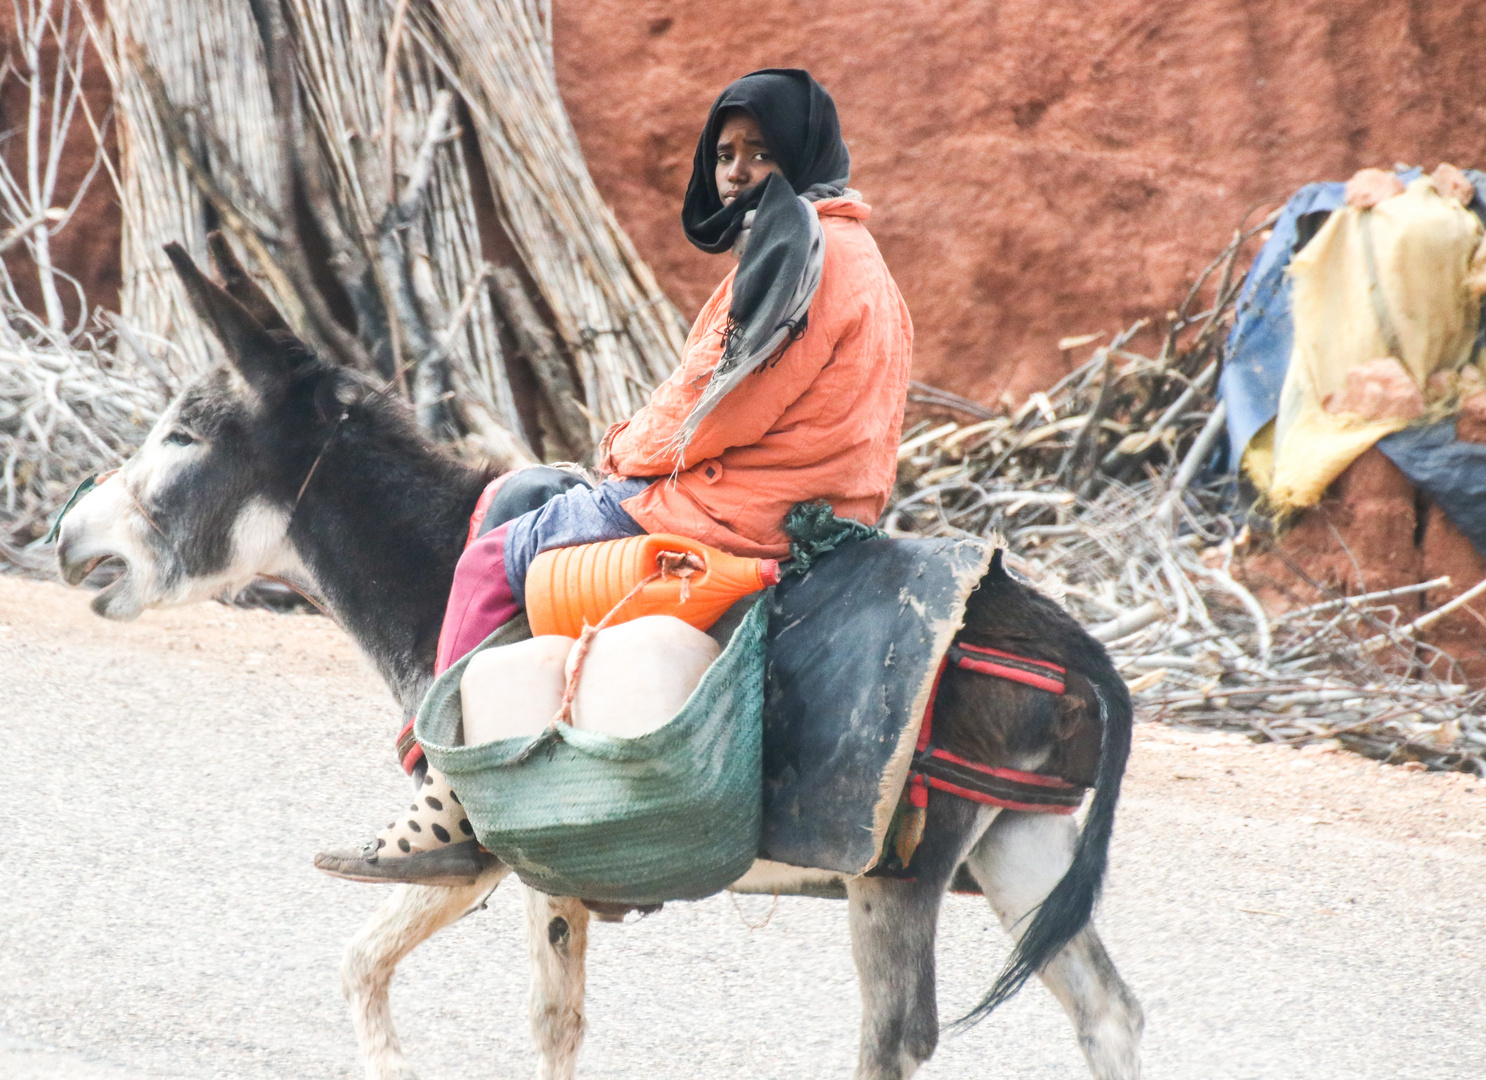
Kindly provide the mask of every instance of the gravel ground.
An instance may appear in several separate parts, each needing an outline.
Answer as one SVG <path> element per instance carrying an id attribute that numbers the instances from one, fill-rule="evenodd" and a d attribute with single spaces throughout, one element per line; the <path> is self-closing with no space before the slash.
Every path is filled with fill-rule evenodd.
<path id="1" fill-rule="evenodd" d="M 88 613 L 84 593 L 0 576 L 0 717 L 9 763 L 0 782 L 11 817 L 0 835 L 0 1077 L 29 1080 L 359 1077 L 359 1064 L 335 972 L 340 948 L 385 890 L 323 878 L 309 864 L 318 847 L 361 839 L 404 795 L 389 747 L 399 719 L 375 678 L 328 620 L 203 606 L 110 625 Z M 1306 753 L 1142 724 L 1138 731 L 1099 924 L 1113 955 L 1147 1010 L 1146 1077 L 1423 1080 L 1486 1075 L 1486 983 L 1479 960 L 1486 951 L 1486 783 L 1468 777 L 1410 772 L 1339 753 Z M 590 1030 L 580 1066 L 584 1076 L 627 1079 L 849 1077 L 859 1012 L 842 903 L 796 899 L 766 897 L 679 904 L 633 926 L 595 926 L 590 953 Z M 518 891 L 508 884 L 480 912 L 439 935 L 404 963 L 393 993 L 406 1048 L 424 1080 L 531 1075 L 533 1060 L 524 1017 L 526 966 Z M 969 1034 L 947 1039 L 922 1077 L 1025 1080 L 1086 1075 L 1068 1024 L 1046 992 L 1035 986 Z M 1005 954 L 1004 938 L 980 901 L 950 898 L 940 927 L 941 1010 L 957 1016 L 989 985 Z"/>

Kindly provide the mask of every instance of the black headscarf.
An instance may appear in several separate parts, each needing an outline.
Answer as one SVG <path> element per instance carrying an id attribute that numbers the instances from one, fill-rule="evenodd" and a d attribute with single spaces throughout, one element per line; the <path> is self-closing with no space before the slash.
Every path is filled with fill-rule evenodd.
<path id="1" fill-rule="evenodd" d="M 693 171 L 683 205 L 682 222 L 689 241 L 712 254 L 729 249 L 746 226 L 749 232 L 733 285 L 725 350 L 706 391 L 673 440 L 682 451 L 699 423 L 729 391 L 803 329 L 823 263 L 824 238 L 811 202 L 844 194 L 851 164 L 832 98 L 805 70 L 764 68 L 730 84 L 714 102 L 696 148 Z M 717 143 L 726 109 L 744 109 L 757 120 L 764 140 L 782 170 L 741 193 L 731 204 L 723 206 L 716 184 Z"/>
<path id="2" fill-rule="evenodd" d="M 715 174 L 717 143 L 726 109 L 741 108 L 754 117 L 789 186 L 795 195 L 806 195 L 815 184 L 844 189 L 849 177 L 850 155 L 842 139 L 835 104 L 828 92 L 803 69 L 763 69 L 742 77 L 729 85 L 713 103 L 695 152 L 693 171 L 683 205 L 682 222 L 688 239 L 704 252 L 717 253 L 728 249 L 742 226 L 743 214 L 759 206 L 769 181 L 746 190 L 728 206 L 722 205 Z"/>

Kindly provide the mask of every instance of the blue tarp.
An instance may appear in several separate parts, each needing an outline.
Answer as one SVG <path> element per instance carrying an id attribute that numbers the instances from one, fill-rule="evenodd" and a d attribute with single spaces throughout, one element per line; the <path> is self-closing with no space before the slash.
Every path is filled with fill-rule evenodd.
<path id="1" fill-rule="evenodd" d="M 1336 181 L 1309 184 L 1292 196 L 1248 273 L 1236 306 L 1235 322 L 1227 343 L 1226 357 L 1219 383 L 1219 395 L 1228 405 L 1229 468 L 1236 471 L 1249 440 L 1275 415 L 1293 344 L 1290 302 L 1291 282 L 1286 270 L 1295 251 L 1301 218 L 1310 213 L 1327 213 L 1343 206 L 1345 185 Z"/>
<path id="2" fill-rule="evenodd" d="M 1308 184 L 1292 196 L 1250 270 L 1240 294 L 1219 386 L 1219 396 L 1228 403 L 1229 471 L 1237 471 L 1249 439 L 1275 416 L 1293 345 L 1288 268 L 1306 215 L 1328 213 L 1343 206 L 1345 185 L 1339 181 Z M 1381 439 L 1378 447 L 1421 489 L 1434 499 L 1481 552 L 1486 555 L 1486 446 L 1456 442 L 1453 418 L 1425 427 L 1407 429 Z M 1465 171 L 1478 193 L 1470 208 L 1486 222 L 1486 172 Z M 1420 175 L 1419 169 L 1398 173 L 1405 184 Z M 1486 322 L 1483 318 L 1477 349 L 1486 343 Z"/>
<path id="3" fill-rule="evenodd" d="M 1486 445 L 1457 441 L 1454 417 L 1430 425 L 1408 428 L 1381 439 L 1378 448 L 1402 470 L 1414 485 L 1424 491 L 1471 541 L 1481 554 L 1486 555 Z"/>

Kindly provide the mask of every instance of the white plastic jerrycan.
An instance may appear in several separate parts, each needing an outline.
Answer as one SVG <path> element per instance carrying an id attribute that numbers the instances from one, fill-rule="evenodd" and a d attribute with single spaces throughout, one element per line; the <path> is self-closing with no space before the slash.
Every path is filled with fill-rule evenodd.
<path id="1" fill-rule="evenodd" d="M 721 651 L 716 641 L 704 632 L 671 615 L 645 616 L 600 630 L 593 639 L 583 663 L 572 709 L 573 727 L 624 738 L 634 738 L 656 730 L 675 717 Z M 575 649 L 564 666 L 570 675 L 577 654 Z"/>
<path id="2" fill-rule="evenodd" d="M 507 738 L 535 736 L 548 727 L 559 709 L 565 685 L 565 664 L 575 642 L 572 637 L 545 635 L 508 645 L 486 649 L 471 659 L 460 681 L 464 744 L 470 746 Z"/>
<path id="3" fill-rule="evenodd" d="M 677 714 L 721 651 L 714 638 L 673 616 L 645 616 L 597 631 L 584 658 L 571 711 L 573 727 L 632 739 L 660 728 Z M 484 651 L 469 661 L 460 683 L 465 746 L 541 733 L 554 721 L 578 654 L 573 637 L 546 635 Z"/>

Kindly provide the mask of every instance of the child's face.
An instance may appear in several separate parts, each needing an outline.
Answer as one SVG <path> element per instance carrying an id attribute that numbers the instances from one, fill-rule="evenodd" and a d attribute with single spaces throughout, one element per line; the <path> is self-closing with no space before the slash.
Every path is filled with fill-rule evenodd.
<path id="1" fill-rule="evenodd" d="M 756 118 L 741 109 L 727 111 L 718 137 L 715 176 L 718 193 L 724 205 L 730 204 L 745 190 L 762 181 L 770 172 L 782 172 L 764 140 Z"/>

